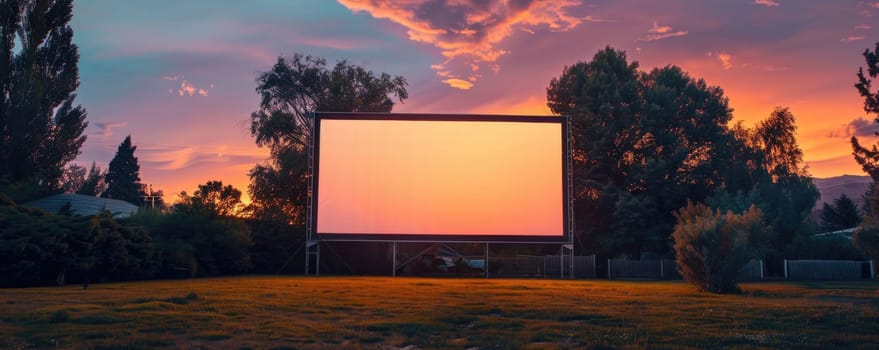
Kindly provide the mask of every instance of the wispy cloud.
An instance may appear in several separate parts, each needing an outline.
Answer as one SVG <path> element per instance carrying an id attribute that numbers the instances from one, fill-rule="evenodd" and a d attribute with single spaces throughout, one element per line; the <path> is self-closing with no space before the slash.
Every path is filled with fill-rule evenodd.
<path id="1" fill-rule="evenodd" d="M 647 34 L 639 38 L 638 40 L 643 41 L 651 41 L 660 40 L 673 37 L 683 36 L 688 34 L 688 31 L 682 30 L 674 30 L 671 26 L 665 25 L 659 25 L 655 20 L 653 23 L 653 27 L 649 29 Z"/>
<path id="2" fill-rule="evenodd" d="M 725 52 L 717 51 L 710 51 L 705 54 L 709 57 L 713 57 L 717 59 L 721 64 L 724 70 L 728 70 L 734 67 L 732 61 L 733 58 L 731 54 Z M 749 64 L 743 64 L 743 66 L 749 66 Z"/>
<path id="3" fill-rule="evenodd" d="M 175 81 L 180 79 L 184 77 L 181 75 L 174 75 L 172 76 L 163 76 L 162 79 L 164 80 L 171 81 Z"/>
<path id="4" fill-rule="evenodd" d="M 204 164 L 222 164 L 230 166 L 244 166 L 248 168 L 265 160 L 266 155 L 258 152 L 231 149 L 227 146 L 222 145 L 215 147 L 181 146 L 150 145 L 138 146 L 138 152 L 141 152 L 143 161 L 160 170 L 169 171 L 178 170 Z"/>
<path id="5" fill-rule="evenodd" d="M 574 0 L 545 1 L 533 0 L 494 2 L 471 0 L 438 1 L 428 0 L 395 1 L 389 0 L 337 0 L 353 12 L 365 12 L 376 18 L 387 19 L 406 27 L 409 40 L 430 44 L 439 49 L 446 60 L 432 67 L 445 83 L 454 88 L 469 89 L 481 76 L 472 69 L 473 65 L 486 67 L 495 72 L 499 71 L 498 58 L 510 53 L 499 46 L 502 41 L 517 32 L 533 33 L 541 26 L 553 31 L 567 31 L 585 22 L 598 22 L 603 20 L 589 16 L 577 17 L 568 14 L 568 8 L 581 4 Z"/>
<path id="6" fill-rule="evenodd" d="M 733 67 L 732 60 L 732 55 L 729 54 L 724 52 L 718 52 L 716 55 L 717 58 L 721 63 L 724 69 L 727 70 L 731 69 Z"/>
<path id="7" fill-rule="evenodd" d="M 840 42 L 850 42 L 862 40 L 866 37 L 862 36 L 857 36 L 851 35 L 853 36 L 848 36 L 840 39 Z"/>
<path id="8" fill-rule="evenodd" d="M 879 132 L 879 124 L 872 120 L 868 120 L 863 117 L 858 117 L 847 124 L 837 129 L 831 131 L 826 135 L 831 138 L 848 138 L 853 136 L 862 137 L 867 137 L 876 136 L 876 132 Z"/>
<path id="9" fill-rule="evenodd" d="M 859 30 L 868 30 L 872 28 L 872 26 L 867 24 L 860 24 L 856 26 L 855 25 L 854 29 Z"/>
<path id="10" fill-rule="evenodd" d="M 781 5 L 776 1 L 772 0 L 754 0 L 753 3 L 755 4 L 764 6 L 769 7 L 777 7 Z"/>
<path id="11" fill-rule="evenodd" d="M 128 122 L 124 121 L 107 121 L 105 122 L 95 122 L 94 125 L 98 128 L 97 133 L 105 142 L 114 134 L 114 130 L 118 128 L 127 126 Z"/>
<path id="12" fill-rule="evenodd" d="M 868 4 L 870 5 L 868 6 L 879 9 L 879 2 L 873 2 Z"/>

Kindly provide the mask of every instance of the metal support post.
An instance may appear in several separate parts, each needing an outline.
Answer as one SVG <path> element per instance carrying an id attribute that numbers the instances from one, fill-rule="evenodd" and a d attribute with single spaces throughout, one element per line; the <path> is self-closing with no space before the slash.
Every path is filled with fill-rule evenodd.
<path id="1" fill-rule="evenodd" d="M 485 241 L 484 260 L 484 277 L 487 278 L 489 277 L 489 243 Z"/>
<path id="2" fill-rule="evenodd" d="M 397 259 L 396 261 L 397 255 L 397 242 L 395 241 L 393 242 L 392 243 L 392 254 L 393 258 L 392 259 L 393 263 L 393 267 L 392 276 L 396 278 L 397 263 Z"/>
<path id="3" fill-rule="evenodd" d="M 786 280 L 788 277 L 788 260 L 786 259 L 784 259 L 784 276 Z"/>
<path id="4" fill-rule="evenodd" d="M 312 270 L 311 267 L 311 261 L 313 255 L 314 257 L 314 275 L 319 277 L 320 257 L 320 246 L 319 241 L 314 240 L 306 241 L 305 262 L 305 275 L 310 275 Z"/>

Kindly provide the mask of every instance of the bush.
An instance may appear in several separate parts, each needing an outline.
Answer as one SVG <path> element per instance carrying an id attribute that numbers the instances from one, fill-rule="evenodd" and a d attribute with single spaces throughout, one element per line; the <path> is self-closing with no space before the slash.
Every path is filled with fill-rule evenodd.
<path id="1" fill-rule="evenodd" d="M 874 259 L 879 259 L 879 223 L 871 221 L 857 228 L 854 233 L 852 239 L 853 245 L 867 256 Z"/>
<path id="2" fill-rule="evenodd" d="M 751 260 L 760 256 L 768 243 L 768 227 L 764 224 L 761 211 L 754 206 L 741 214 L 736 214 L 730 211 L 723 213 L 714 210 L 702 204 L 687 203 L 689 204 L 674 214 L 677 220 L 673 235 L 678 270 L 687 282 L 693 284 L 703 291 L 718 293 L 738 292 L 737 279 L 738 272 Z"/>

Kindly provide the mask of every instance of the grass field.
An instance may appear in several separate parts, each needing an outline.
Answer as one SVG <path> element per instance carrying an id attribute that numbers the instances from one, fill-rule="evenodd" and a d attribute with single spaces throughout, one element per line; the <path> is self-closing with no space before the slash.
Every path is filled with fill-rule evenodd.
<path id="1" fill-rule="evenodd" d="M 382 349 L 445 348 L 455 349 L 536 348 L 879 348 L 879 283 L 745 283 L 741 295 L 717 295 L 701 293 L 681 282 L 630 282 L 595 280 L 565 280 L 443 279 L 364 277 L 250 277 L 97 284 L 84 291 L 80 286 L 21 289 L 0 289 L 0 349 L 32 348 L 378 348 Z"/>

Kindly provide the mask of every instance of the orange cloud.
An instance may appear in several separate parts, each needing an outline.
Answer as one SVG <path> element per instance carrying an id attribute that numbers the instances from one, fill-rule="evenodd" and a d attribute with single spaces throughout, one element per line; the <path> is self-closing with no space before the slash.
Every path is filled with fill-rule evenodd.
<path id="1" fill-rule="evenodd" d="M 195 87 L 197 86 L 186 80 L 182 80 L 180 87 L 177 91 L 179 96 L 192 96 L 197 95 L 205 97 L 208 96 L 208 92 L 206 89 Z"/>
<path id="2" fill-rule="evenodd" d="M 733 67 L 732 60 L 732 55 L 729 54 L 724 52 L 716 52 L 715 57 L 720 61 L 722 65 L 724 70 L 728 70 L 732 68 Z"/>
<path id="3" fill-rule="evenodd" d="M 431 66 L 440 77 L 448 78 L 442 81 L 454 88 L 468 90 L 479 77 L 471 66 L 485 66 L 494 71 L 499 71 L 498 59 L 509 52 L 498 46 L 502 41 L 514 33 L 514 29 L 533 33 L 533 27 L 544 26 L 553 31 L 567 31 L 584 22 L 601 21 L 590 16 L 580 18 L 568 15 L 566 9 L 581 3 L 574 0 L 547 1 L 531 0 L 512 2 L 488 2 L 468 0 L 453 0 L 446 3 L 426 0 L 415 0 L 402 2 L 386 0 L 337 0 L 353 12 L 365 12 L 376 18 L 387 19 L 406 27 L 409 40 L 430 44 L 440 49 L 446 61 Z M 460 83 L 468 80 L 470 85 Z"/>
<path id="4" fill-rule="evenodd" d="M 446 79 L 441 81 L 443 82 L 454 88 L 460 89 L 463 90 L 468 90 L 473 87 L 473 83 L 469 81 L 455 78 L 449 78 L 451 79 Z"/>
<path id="5" fill-rule="evenodd" d="M 652 41 L 664 39 L 672 37 L 683 36 L 688 34 L 688 31 L 679 30 L 674 32 L 672 26 L 660 26 L 655 20 L 653 23 L 653 27 L 649 30 L 647 34 L 637 40 L 644 41 Z"/>

